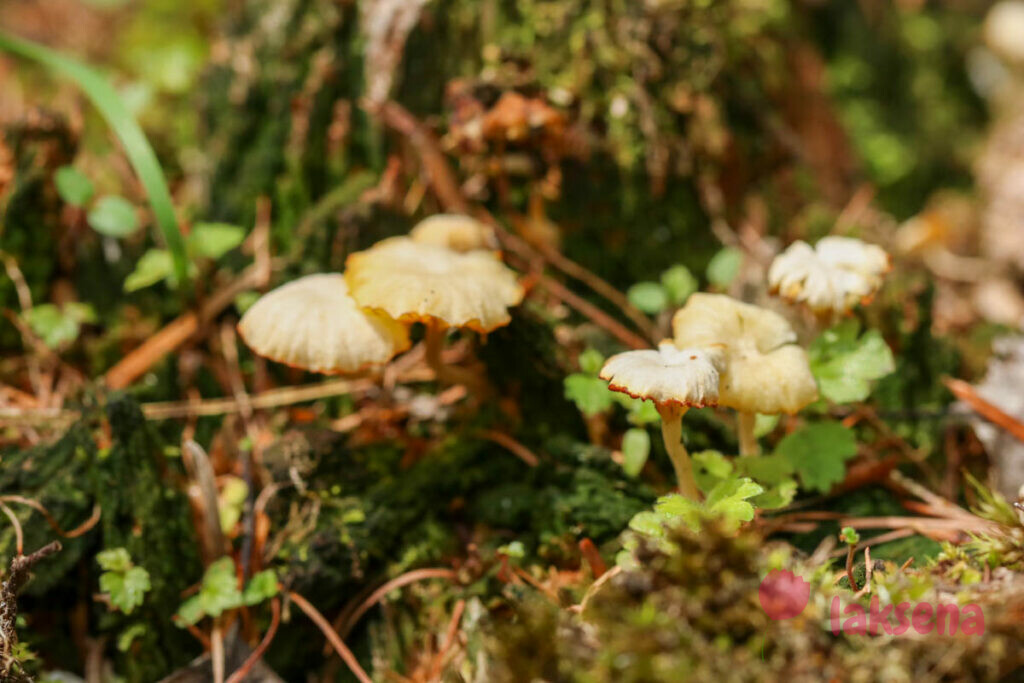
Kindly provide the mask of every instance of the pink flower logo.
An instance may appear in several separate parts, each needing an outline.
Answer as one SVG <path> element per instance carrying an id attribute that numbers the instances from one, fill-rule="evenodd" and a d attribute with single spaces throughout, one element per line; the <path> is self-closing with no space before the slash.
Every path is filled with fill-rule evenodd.
<path id="1" fill-rule="evenodd" d="M 809 600 L 810 584 L 798 576 L 789 571 L 772 570 L 762 581 L 759 588 L 759 600 L 762 607 L 769 618 L 773 620 L 783 620 L 792 618 L 802 613 Z"/>

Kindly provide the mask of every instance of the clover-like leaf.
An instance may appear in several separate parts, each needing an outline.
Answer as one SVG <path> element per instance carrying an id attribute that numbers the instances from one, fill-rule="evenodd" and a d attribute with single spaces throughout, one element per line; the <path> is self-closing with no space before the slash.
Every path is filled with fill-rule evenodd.
<path id="1" fill-rule="evenodd" d="M 579 410 L 586 416 L 591 417 L 607 410 L 611 407 L 613 400 L 613 393 L 609 390 L 606 382 L 597 377 L 581 373 L 575 373 L 566 377 L 564 381 L 564 394 L 566 398 L 574 402 Z"/>
<path id="2" fill-rule="evenodd" d="M 849 320 L 825 331 L 813 342 L 808 350 L 810 366 L 819 386 L 822 396 L 836 403 L 847 403 L 865 400 L 871 392 L 871 382 L 890 374 L 895 368 L 893 354 L 877 330 L 870 330 L 859 336 L 859 323 L 855 320 Z"/>
<path id="3" fill-rule="evenodd" d="M 798 476 L 803 487 L 821 492 L 828 492 L 832 486 L 842 481 L 845 475 L 845 462 L 856 455 L 857 447 L 855 437 L 851 430 L 838 423 L 827 422 L 810 425 L 788 435 L 780 441 L 775 451 L 775 455 L 786 459 Z"/>

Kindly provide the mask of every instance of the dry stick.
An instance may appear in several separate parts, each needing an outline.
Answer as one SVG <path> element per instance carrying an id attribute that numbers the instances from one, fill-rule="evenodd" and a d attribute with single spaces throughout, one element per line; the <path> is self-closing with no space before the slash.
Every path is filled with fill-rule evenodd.
<path id="1" fill-rule="evenodd" d="M 508 450 L 524 462 L 531 467 L 535 467 L 539 464 L 539 460 L 537 456 L 525 446 L 508 435 L 494 430 L 485 430 L 477 432 L 479 436 L 502 446 Z"/>
<path id="2" fill-rule="evenodd" d="M 219 622 L 219 618 L 215 618 L 212 628 L 210 637 L 211 645 L 211 650 L 210 654 L 214 683 L 223 683 L 225 670 L 225 658 L 223 634 L 221 626 Z"/>
<path id="3" fill-rule="evenodd" d="M 959 399 L 966 403 L 984 418 L 1005 430 L 1017 439 L 1024 442 L 1024 423 L 1022 423 L 979 395 L 969 383 L 955 378 L 944 377 L 943 382 L 950 391 Z"/>
<path id="4" fill-rule="evenodd" d="M 917 531 L 907 528 L 898 529 L 878 535 L 862 541 L 860 545 L 864 546 L 865 548 L 916 535 Z M 830 557 L 840 557 L 846 553 L 846 550 L 842 549 L 831 553 Z"/>
<path id="5" fill-rule="evenodd" d="M 16 553 L 19 557 L 23 555 L 24 539 L 22 526 L 14 513 L 7 505 L 0 501 L 0 508 L 10 521 L 14 529 L 16 538 Z"/>
<path id="6" fill-rule="evenodd" d="M 218 498 L 214 472 L 208 456 L 203 448 L 195 441 L 187 440 L 182 450 L 183 458 L 188 473 L 199 489 L 202 501 L 202 519 L 205 537 L 209 546 L 206 550 L 209 554 L 206 560 L 210 562 L 228 553 L 228 545 L 220 525 L 217 502 Z"/>
<path id="7" fill-rule="evenodd" d="M 271 600 L 271 622 L 266 633 L 259 644 L 237 670 L 227 679 L 226 683 L 241 683 L 253 668 L 260 660 L 275 636 L 280 622 L 281 607 L 279 598 L 275 597 Z"/>
<path id="8" fill-rule="evenodd" d="M 31 568 L 42 559 L 61 550 L 62 546 L 58 541 L 53 541 L 29 555 L 19 555 L 12 559 L 10 569 L 0 587 L 0 680 L 9 681 L 32 680 L 23 674 L 12 673 L 11 669 L 16 663 L 13 651 L 18 642 L 15 628 L 17 617 L 17 597 L 28 580 Z"/>
<path id="9" fill-rule="evenodd" d="M 454 570 L 439 568 L 426 568 L 410 571 L 385 583 L 375 590 L 366 598 L 353 608 L 351 604 L 346 606 L 336 620 L 335 628 L 343 637 L 347 637 L 363 615 L 391 591 L 422 580 L 435 578 L 439 579 L 456 580 L 457 574 Z"/>
<path id="10" fill-rule="evenodd" d="M 581 265 L 565 256 L 555 248 L 548 246 L 538 248 L 545 259 L 557 269 L 587 285 L 596 293 L 602 296 L 615 305 L 649 338 L 653 337 L 654 329 L 650 319 L 632 305 L 624 294 L 612 285 Z"/>
<path id="11" fill-rule="evenodd" d="M 338 379 L 296 387 L 283 387 L 248 396 L 248 406 L 254 410 L 278 407 L 344 394 L 362 392 L 370 389 L 376 385 L 371 379 Z M 214 416 L 230 413 L 241 412 L 243 408 L 236 398 L 215 398 L 198 401 L 170 402 L 155 402 L 143 404 L 142 409 L 147 419 L 157 420 L 198 416 Z"/>
<path id="12" fill-rule="evenodd" d="M 853 561 L 857 546 L 857 542 L 849 545 L 845 567 L 851 590 L 856 591 L 858 590 L 853 571 Z"/>
<path id="13" fill-rule="evenodd" d="M 593 304 L 573 292 L 561 283 L 545 275 L 540 275 L 538 284 L 546 289 L 552 294 L 574 308 L 610 333 L 626 346 L 633 349 L 648 349 L 651 345 L 648 341 L 631 331 Z"/>
<path id="14" fill-rule="evenodd" d="M 109 389 L 122 389 L 128 386 L 168 353 L 172 352 L 199 330 L 200 326 L 220 314 L 238 295 L 247 290 L 264 286 L 269 279 L 270 271 L 267 263 L 257 263 L 246 268 L 241 276 L 213 294 L 200 308 L 198 313 L 190 311 L 178 317 L 127 355 L 104 375 L 104 382 Z"/>
<path id="15" fill-rule="evenodd" d="M 48 510 L 38 501 L 18 495 L 12 494 L 0 496 L 0 501 L 22 504 L 28 506 L 41 513 L 48 524 L 57 534 L 65 538 L 77 538 L 92 529 L 101 517 L 101 509 L 98 504 L 94 504 L 93 510 L 89 518 L 77 527 L 69 531 L 64 531 Z"/>
<path id="16" fill-rule="evenodd" d="M 444 665 L 444 658 L 455 642 L 459 627 L 465 608 L 466 604 L 465 600 L 459 599 L 455 606 L 446 632 L 446 636 L 441 648 L 438 652 L 430 669 L 428 681 L 440 680 L 440 675 Z"/>
<path id="17" fill-rule="evenodd" d="M 335 650 L 344 661 L 351 671 L 361 683 L 374 683 L 362 668 L 353 654 L 319 611 L 303 597 L 294 591 L 290 591 L 288 595 L 295 604 L 319 627 Z"/>

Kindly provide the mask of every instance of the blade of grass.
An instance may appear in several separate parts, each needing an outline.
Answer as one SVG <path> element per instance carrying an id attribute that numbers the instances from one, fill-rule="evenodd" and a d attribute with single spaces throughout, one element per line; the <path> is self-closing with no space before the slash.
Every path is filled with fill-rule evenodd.
<path id="1" fill-rule="evenodd" d="M 184 241 L 180 232 L 166 180 L 157 158 L 145 135 L 113 87 L 100 72 L 72 58 L 41 45 L 0 32 L 0 49 L 39 63 L 56 73 L 72 80 L 83 90 L 117 136 L 146 191 L 153 212 L 164 241 L 174 260 L 174 272 L 178 282 L 184 287 L 188 276 L 188 264 Z"/>

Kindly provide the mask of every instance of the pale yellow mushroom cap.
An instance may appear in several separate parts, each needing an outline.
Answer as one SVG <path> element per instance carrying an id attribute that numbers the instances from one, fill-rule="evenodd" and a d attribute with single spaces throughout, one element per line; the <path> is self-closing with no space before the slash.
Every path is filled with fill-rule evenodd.
<path id="1" fill-rule="evenodd" d="M 607 360 L 598 376 L 609 382 L 610 389 L 628 394 L 634 398 L 650 400 L 660 406 L 670 405 L 677 406 L 698 407 L 718 404 L 720 373 L 724 366 L 722 350 L 714 348 L 693 348 L 677 349 L 669 342 L 662 342 L 657 350 L 635 350 L 618 354 Z"/>
<path id="2" fill-rule="evenodd" d="M 744 412 L 770 414 L 795 413 L 817 398 L 817 389 L 805 351 L 794 344 L 797 336 L 786 320 L 772 311 L 738 301 L 724 295 L 697 293 L 689 298 L 686 305 L 676 313 L 673 319 L 674 344 L 680 348 L 720 347 L 724 357 L 724 368 L 719 387 L 719 404 Z"/>
<path id="3" fill-rule="evenodd" d="M 350 255 L 347 264 L 346 278 L 352 295 L 362 306 L 381 311 L 398 320 L 432 322 L 445 326 L 466 327 L 479 332 L 487 332 L 510 322 L 509 308 L 521 302 L 524 292 L 513 271 L 504 265 L 494 251 L 478 251 L 459 253 L 441 246 L 417 243 L 406 237 L 394 237 L 381 241 L 368 250 Z"/>
<path id="4" fill-rule="evenodd" d="M 804 303 L 817 312 L 833 311 L 840 313 L 847 312 L 857 304 L 870 298 L 881 286 L 884 274 L 890 269 L 889 257 L 881 248 L 854 238 L 840 237 L 825 237 L 813 248 L 803 241 L 795 242 L 774 260 L 769 269 L 768 281 L 771 291 L 790 301 Z"/>
<path id="5" fill-rule="evenodd" d="M 409 232 L 409 237 L 417 243 L 438 245 L 461 252 L 483 249 L 493 249 L 498 245 L 492 228 L 471 217 L 459 214 L 436 214 L 421 221 Z"/>
<path id="6" fill-rule="evenodd" d="M 321 373 L 350 373 L 384 363 L 411 345 L 406 327 L 382 314 L 363 310 L 349 294 L 344 277 L 340 274 L 317 274 L 301 278 L 277 288 L 262 297 L 247 310 L 238 326 L 240 334 L 254 352 L 278 362 Z"/>
<path id="7" fill-rule="evenodd" d="M 984 38 L 989 48 L 1011 63 L 1024 64 L 1024 1 L 1018 0 L 1004 0 L 993 5 L 986 17 L 984 25 Z"/>

